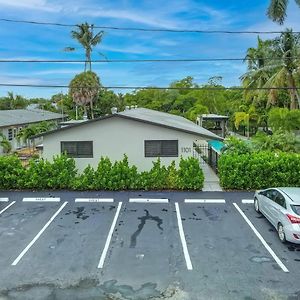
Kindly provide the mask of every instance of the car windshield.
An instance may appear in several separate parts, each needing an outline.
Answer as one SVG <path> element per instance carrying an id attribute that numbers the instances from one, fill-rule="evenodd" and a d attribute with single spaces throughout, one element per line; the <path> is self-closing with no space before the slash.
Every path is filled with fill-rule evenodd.
<path id="1" fill-rule="evenodd" d="M 296 214 L 300 215 L 300 205 L 291 205 L 292 209 Z"/>

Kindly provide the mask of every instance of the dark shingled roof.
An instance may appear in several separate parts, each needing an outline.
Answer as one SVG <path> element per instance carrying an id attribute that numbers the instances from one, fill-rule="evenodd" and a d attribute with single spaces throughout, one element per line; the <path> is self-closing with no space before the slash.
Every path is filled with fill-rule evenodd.
<path id="1" fill-rule="evenodd" d="M 62 115 L 60 114 L 47 111 L 38 109 L 31 110 L 21 109 L 17 109 L 15 110 L 0 110 L 0 127 L 5 127 L 17 125 L 21 125 L 40 122 L 43 121 L 48 121 L 52 120 L 61 119 Z"/>
<path id="2" fill-rule="evenodd" d="M 54 130 L 38 135 L 32 138 L 58 133 L 63 130 L 70 130 L 78 126 L 84 126 L 93 122 L 100 122 L 103 120 L 110 118 L 121 118 L 128 119 L 144 123 L 163 127 L 180 131 L 200 136 L 201 137 L 207 139 L 224 140 L 220 137 L 206 129 L 180 116 L 175 115 L 153 110 L 149 109 L 141 108 L 136 108 L 117 113 L 111 115 L 90 120 L 58 129 Z"/>

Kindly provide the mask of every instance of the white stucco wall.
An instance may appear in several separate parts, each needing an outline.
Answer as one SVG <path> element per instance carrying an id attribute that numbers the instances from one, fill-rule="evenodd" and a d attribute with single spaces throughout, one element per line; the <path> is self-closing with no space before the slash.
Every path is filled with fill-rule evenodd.
<path id="1" fill-rule="evenodd" d="M 61 141 L 93 141 L 93 158 L 75 158 L 77 168 L 81 171 L 89 164 L 96 168 L 101 156 L 107 156 L 113 161 L 122 159 L 125 153 L 128 157 L 129 163 L 137 166 L 139 171 L 148 170 L 152 167 L 152 161 L 156 161 L 158 158 L 152 158 L 144 157 L 144 140 L 178 140 L 179 157 L 161 157 L 162 164 L 169 165 L 174 159 L 178 164 L 180 156 L 187 157 L 193 155 L 193 141 L 200 138 L 198 136 L 154 125 L 146 124 L 141 122 L 114 117 L 98 122 L 92 122 L 88 124 L 61 131 L 50 135 L 46 135 L 43 140 L 43 159 L 52 160 L 53 156 L 61 153 Z"/>

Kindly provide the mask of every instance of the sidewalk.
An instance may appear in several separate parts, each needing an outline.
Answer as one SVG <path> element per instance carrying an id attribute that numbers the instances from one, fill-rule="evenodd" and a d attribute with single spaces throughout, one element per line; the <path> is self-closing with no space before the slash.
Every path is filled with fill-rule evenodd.
<path id="1" fill-rule="evenodd" d="M 202 191 L 222 191 L 222 189 L 219 183 L 219 179 L 218 177 L 207 163 L 201 158 L 199 158 L 200 162 L 200 167 L 202 168 L 204 175 L 204 185 Z"/>

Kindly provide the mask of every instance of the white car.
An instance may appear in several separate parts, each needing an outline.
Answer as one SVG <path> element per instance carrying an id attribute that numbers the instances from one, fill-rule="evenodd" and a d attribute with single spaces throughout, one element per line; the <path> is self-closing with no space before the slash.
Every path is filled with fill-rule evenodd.
<path id="1" fill-rule="evenodd" d="M 290 242 L 300 244 L 300 188 L 285 187 L 281 188 L 271 188 L 255 192 L 254 201 L 254 207 L 257 212 L 261 212 L 270 222 L 276 229 L 278 233 L 279 239 L 283 242 L 289 241 Z"/>

